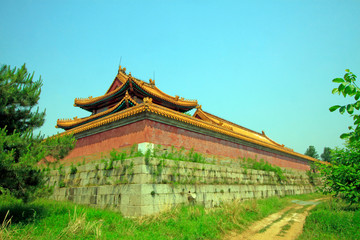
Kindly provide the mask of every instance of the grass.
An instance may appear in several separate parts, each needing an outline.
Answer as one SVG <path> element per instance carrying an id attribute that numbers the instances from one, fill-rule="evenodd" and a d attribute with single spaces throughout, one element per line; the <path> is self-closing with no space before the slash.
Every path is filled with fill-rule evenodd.
<path id="1" fill-rule="evenodd" d="M 349 206 L 345 203 L 340 200 L 336 199 L 332 199 L 328 201 L 320 204 L 313 209 L 310 213 L 306 220 L 304 227 L 304 231 L 298 239 L 301 240 L 310 239 L 343 240 L 341 239 L 351 240 L 360 239 L 360 205 Z"/>
<path id="2" fill-rule="evenodd" d="M 285 181 L 287 180 L 285 176 L 282 174 L 284 173 L 282 169 L 280 167 L 271 165 L 270 163 L 261 159 L 258 161 L 257 159 L 245 158 L 239 158 L 239 162 L 241 167 L 244 168 L 245 174 L 247 174 L 247 169 L 251 169 L 260 170 L 268 172 L 274 172 L 280 181 Z"/>
<path id="3" fill-rule="evenodd" d="M 169 182 L 174 185 L 181 183 L 184 184 L 194 184 L 200 181 L 194 177 L 192 179 L 180 180 L 178 172 L 179 168 L 178 161 L 202 163 L 207 164 L 216 164 L 216 161 L 210 163 L 202 154 L 195 152 L 193 148 L 187 151 L 183 147 L 178 150 L 172 146 L 170 150 L 165 148 L 161 145 L 157 145 L 152 151 L 148 149 L 143 156 L 144 156 L 145 164 L 151 168 L 151 173 L 153 177 L 153 182 L 156 182 L 158 177 L 161 176 L 164 165 L 164 159 L 173 160 L 178 165 L 171 167 L 171 172 L 172 178 Z M 243 172 L 246 176 L 248 173 L 248 169 L 259 170 L 270 172 L 274 172 L 280 183 L 284 184 L 288 180 L 284 174 L 286 172 L 290 172 L 290 170 L 285 170 L 273 165 L 268 162 L 261 159 L 260 160 L 248 158 L 239 158 L 238 162 L 240 167 L 244 169 Z M 217 184 L 221 183 L 225 184 L 229 184 L 228 180 L 223 176 L 221 176 L 221 181 L 217 179 L 214 179 L 213 184 Z M 152 156 L 161 160 L 156 166 L 151 164 Z M 165 180 L 166 184 L 169 181 Z M 205 170 L 204 166 L 202 170 Z M 238 182 L 235 184 L 239 184 Z"/>
<path id="4" fill-rule="evenodd" d="M 170 150 L 170 152 L 167 150 L 162 150 L 161 151 L 162 147 L 161 145 L 157 145 L 153 150 L 152 155 L 154 157 L 158 157 L 158 158 L 174 160 L 181 161 L 193 162 L 202 163 L 207 163 L 206 158 L 200 153 L 194 152 L 194 148 L 189 149 L 191 150 L 186 151 L 183 147 L 178 150 L 176 150 L 176 148 L 172 146 Z"/>
<path id="5" fill-rule="evenodd" d="M 119 213 L 108 210 L 97 209 L 66 202 L 61 202 L 39 199 L 32 203 L 25 204 L 15 200 L 0 198 L 0 220 L 3 224 L 0 230 L 0 239 L 124 239 L 219 239 L 230 230 L 242 231 L 253 222 L 272 214 L 291 204 L 291 199 L 309 199 L 316 198 L 316 195 L 305 195 L 303 196 L 292 196 L 280 198 L 276 197 L 265 199 L 241 202 L 237 201 L 226 203 L 217 208 L 207 209 L 201 206 L 179 206 L 155 215 L 133 219 L 125 218 Z"/>
<path id="6" fill-rule="evenodd" d="M 277 236 L 284 236 L 285 233 L 289 230 L 290 230 L 292 224 L 296 222 L 293 220 L 291 220 L 288 222 L 289 223 L 281 227 L 281 231 L 280 232 Z"/>

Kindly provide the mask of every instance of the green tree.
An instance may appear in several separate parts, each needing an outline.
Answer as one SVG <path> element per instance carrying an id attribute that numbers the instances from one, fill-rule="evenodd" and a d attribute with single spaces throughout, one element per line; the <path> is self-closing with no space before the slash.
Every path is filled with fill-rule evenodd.
<path id="1" fill-rule="evenodd" d="M 38 102 L 41 90 L 42 83 L 41 78 L 37 81 L 33 81 L 33 74 L 28 73 L 24 64 L 20 69 L 11 69 L 10 66 L 2 66 L 0 72 L 0 162 L 0 194 L 3 192 L 11 192 L 12 195 L 25 201 L 29 201 L 36 194 L 37 190 L 44 186 L 44 177 L 42 171 L 35 165 L 46 156 L 52 156 L 56 159 L 62 159 L 74 146 L 75 140 L 72 136 L 56 137 L 45 139 L 42 135 L 33 135 L 33 130 L 41 126 L 44 122 L 45 112 L 39 112 L 39 109 L 33 110 Z"/>
<path id="2" fill-rule="evenodd" d="M 321 160 L 328 162 L 331 162 L 331 148 L 327 147 L 325 147 L 323 153 L 321 155 Z"/>
<path id="3" fill-rule="evenodd" d="M 34 106 L 36 106 L 40 97 L 42 82 L 41 77 L 36 81 L 33 80 L 34 74 L 28 74 L 25 64 L 19 69 L 11 69 L 10 66 L 3 65 L 0 70 L 0 122 L 0 128 L 4 128 L 6 127 L 9 133 L 13 133 L 15 130 L 22 133 L 23 132 L 42 126 L 44 122 L 45 112 L 39 112 L 39 109 L 33 111 Z"/>
<path id="4" fill-rule="evenodd" d="M 341 197 L 343 199 L 347 202 L 351 204 L 360 202 L 360 141 L 348 141 L 345 148 L 335 148 L 332 152 L 332 160 L 331 165 L 320 165 L 319 167 L 320 171 L 324 177 L 324 186 L 322 187 L 323 193 Z"/>
<path id="5" fill-rule="evenodd" d="M 340 138 L 344 139 L 348 139 L 349 141 L 360 140 L 360 115 L 355 113 L 355 110 L 360 110 L 360 88 L 357 86 L 356 81 L 357 76 L 348 69 L 345 69 L 346 73 L 343 78 L 337 78 L 333 79 L 333 83 L 339 83 L 338 87 L 333 89 L 332 92 L 334 94 L 338 93 L 339 95 L 341 94 L 345 97 L 350 97 L 354 98 L 354 102 L 346 105 L 340 106 L 342 105 L 336 105 L 329 108 L 330 111 L 332 112 L 338 109 L 341 114 L 343 114 L 346 112 L 352 117 L 354 122 L 354 126 L 348 126 L 350 132 L 341 134 Z"/>
<path id="6" fill-rule="evenodd" d="M 360 90 L 356 83 L 356 75 L 355 75 L 347 69 L 343 78 L 337 78 L 333 79 L 333 82 L 341 84 L 338 87 L 333 89 L 332 94 L 336 93 L 341 94 L 345 97 L 354 97 L 355 101 L 356 102 L 342 106 L 338 105 L 333 106 L 328 109 L 332 112 L 338 109 L 341 114 L 347 113 L 351 115 L 354 121 L 354 127 L 349 127 L 350 132 L 342 134 L 340 137 L 346 140 L 345 148 L 336 148 L 331 151 L 331 164 L 322 164 L 318 165 L 320 171 L 324 180 L 324 184 L 321 189 L 326 194 L 330 194 L 340 197 L 351 204 L 356 203 L 360 203 L 360 133 L 360 119 L 359 114 L 355 113 L 355 111 L 360 109 L 360 101 L 357 100 L 360 98 Z"/>
<path id="7" fill-rule="evenodd" d="M 315 148 L 315 147 L 310 145 L 307 149 L 304 154 L 311 157 L 318 159 L 319 157 L 319 156 Z"/>

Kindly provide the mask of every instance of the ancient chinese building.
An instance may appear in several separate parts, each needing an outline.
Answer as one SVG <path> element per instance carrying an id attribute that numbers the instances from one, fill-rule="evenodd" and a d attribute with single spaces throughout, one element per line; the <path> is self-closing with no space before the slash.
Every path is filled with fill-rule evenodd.
<path id="1" fill-rule="evenodd" d="M 120 149 L 134 144 L 149 143 L 165 146 L 183 147 L 188 150 L 192 148 L 196 151 L 208 155 L 232 158 L 234 159 L 248 157 L 255 159 L 263 159 L 273 164 L 283 167 L 305 170 L 309 169 L 309 164 L 315 159 L 295 152 L 293 150 L 275 142 L 266 136 L 264 132 L 260 133 L 253 131 L 213 115 L 203 110 L 196 100 L 188 100 L 178 96 L 170 96 L 158 89 L 153 80 L 145 82 L 134 77 L 130 73 L 126 75 L 126 69 L 120 67 L 118 73 L 107 92 L 101 96 L 82 99 L 75 99 L 75 106 L 90 112 L 90 116 L 83 118 L 77 118 L 57 121 L 57 127 L 64 129 L 68 133 L 74 133 L 77 140 L 76 147 L 64 161 L 76 161 L 84 157 L 96 159 L 114 149 Z M 184 113 L 196 107 L 196 112 L 191 116 Z"/>

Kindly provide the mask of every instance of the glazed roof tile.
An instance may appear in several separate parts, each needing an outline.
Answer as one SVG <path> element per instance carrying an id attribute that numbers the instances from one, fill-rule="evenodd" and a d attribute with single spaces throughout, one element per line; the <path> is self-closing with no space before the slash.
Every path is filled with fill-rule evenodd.
<path id="1" fill-rule="evenodd" d="M 266 136 L 264 132 L 260 133 L 254 131 L 236 124 L 214 115 L 209 113 L 202 110 L 201 107 L 198 107 L 196 112 L 194 113 L 194 117 L 198 116 L 200 118 L 205 121 L 208 121 L 220 126 L 230 129 L 230 130 L 253 139 L 257 139 L 257 140 L 278 146 L 284 147 L 285 146 L 278 143 L 277 143 L 268 137 Z M 293 150 L 291 149 L 289 148 L 289 150 Z"/>
<path id="2" fill-rule="evenodd" d="M 138 105 L 138 103 L 132 99 L 130 95 L 126 91 L 125 97 L 118 103 L 109 109 L 99 113 L 94 114 L 90 116 L 82 118 L 78 118 L 76 117 L 72 119 L 59 119 L 58 118 L 56 127 L 62 128 L 67 130 L 68 129 L 90 122 L 108 115 L 114 113 L 123 109 L 122 105 L 127 102 L 131 102 L 134 106 Z"/>
<path id="3" fill-rule="evenodd" d="M 131 76 L 131 73 L 127 74 L 123 70 L 120 65 L 119 71 L 113 82 L 108 90 L 104 95 L 96 97 L 91 96 L 87 98 L 76 98 L 73 106 L 85 107 L 92 104 L 95 104 L 100 101 L 104 100 L 108 101 L 109 99 L 113 98 L 120 92 L 124 91 L 124 88 L 131 88 L 131 85 L 134 84 L 149 95 L 149 97 L 156 97 L 163 100 L 173 104 L 185 107 L 190 107 L 192 108 L 197 106 L 197 100 L 190 100 L 182 98 L 178 96 L 173 97 L 163 92 L 155 86 L 155 81 L 150 79 L 150 84 Z M 122 85 L 110 92 L 111 87 L 114 85 L 115 81 L 121 81 Z"/>

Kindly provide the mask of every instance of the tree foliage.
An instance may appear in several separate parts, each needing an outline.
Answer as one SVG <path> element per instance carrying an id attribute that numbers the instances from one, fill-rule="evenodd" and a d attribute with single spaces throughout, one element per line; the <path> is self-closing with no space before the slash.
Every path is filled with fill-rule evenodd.
<path id="1" fill-rule="evenodd" d="M 8 66 L 5 65 L 1 67 L 0 72 L 0 128 L 4 128 L 6 126 L 8 132 L 12 133 L 16 130 L 22 132 L 42 126 L 44 122 L 45 112 L 39 112 L 39 109 L 33 111 L 34 106 L 36 106 L 40 97 L 42 82 L 41 77 L 36 81 L 33 80 L 34 74 L 29 74 L 24 64 L 21 68 L 17 69 L 16 68 L 12 69 Z"/>
<path id="2" fill-rule="evenodd" d="M 16 132 L 8 135 L 8 131 L 5 129 L 1 129 L 0 132 L 0 187 L 9 190 L 11 194 L 18 198 L 28 201 L 31 197 L 31 193 L 34 193 L 38 187 L 43 185 L 43 176 L 40 170 L 33 165 L 45 156 L 40 146 L 39 138 L 37 139 L 28 132 L 24 134 L 21 134 Z"/>
<path id="3" fill-rule="evenodd" d="M 323 152 L 320 157 L 322 158 L 320 159 L 327 162 L 331 162 L 331 148 L 327 147 L 325 147 Z"/>
<path id="4" fill-rule="evenodd" d="M 309 146 L 305 152 L 304 154 L 311 157 L 318 159 L 319 157 L 319 156 L 314 146 Z"/>
<path id="5" fill-rule="evenodd" d="M 325 194 L 332 194 L 340 197 L 346 201 L 351 204 L 360 202 L 360 141 L 349 141 L 344 148 L 335 148 L 332 152 L 332 158 L 331 165 L 320 165 L 319 167 L 321 172 L 324 177 L 324 185 L 322 189 Z"/>
<path id="6" fill-rule="evenodd" d="M 341 134 L 340 138 L 345 139 L 349 139 L 349 141 L 360 140 L 360 115 L 355 113 L 355 111 L 360 109 L 360 88 L 357 86 L 356 81 L 357 76 L 348 69 L 345 69 L 346 73 L 343 78 L 336 78 L 332 80 L 335 83 L 339 83 L 338 87 L 333 89 L 332 92 L 334 94 L 338 93 L 340 96 L 341 94 L 345 97 L 350 97 L 354 99 L 354 102 L 343 106 L 339 105 L 334 105 L 328 109 L 332 112 L 338 109 L 341 114 L 343 114 L 346 112 L 352 117 L 354 122 L 354 126 L 348 126 L 350 132 Z"/>
<path id="7" fill-rule="evenodd" d="M 72 136 L 56 137 L 45 139 L 42 135 L 33 135 L 33 130 L 41 126 L 44 122 L 45 112 L 33 111 L 38 102 L 42 83 L 41 78 L 37 81 L 33 81 L 33 75 L 28 73 L 24 64 L 20 69 L 12 69 L 8 66 L 1 67 L 0 74 L 0 91 L 1 95 L 0 104 L 0 194 L 3 192 L 11 192 L 12 195 L 25 201 L 31 200 L 37 190 L 44 185 L 44 177 L 42 171 L 35 165 L 46 156 L 52 156 L 58 160 L 64 157 L 74 146 L 75 140 Z"/>
<path id="8" fill-rule="evenodd" d="M 346 140 L 345 148 L 336 148 L 331 151 L 331 164 L 327 165 L 320 165 L 318 166 L 324 178 L 324 185 L 321 190 L 326 194 L 330 194 L 340 197 L 351 204 L 356 203 L 360 203 L 360 133 L 360 116 L 355 112 L 360 109 L 360 90 L 356 83 L 356 75 L 355 75 L 347 69 L 343 78 L 336 78 L 332 81 L 340 84 L 338 87 L 333 89 L 333 94 L 337 93 L 341 94 L 345 97 L 349 97 L 354 98 L 355 102 L 343 106 L 337 105 L 330 107 L 330 111 L 332 112 L 338 109 L 341 114 L 347 113 L 351 115 L 354 121 L 354 127 L 349 127 L 350 132 L 342 134 L 340 137 Z"/>

